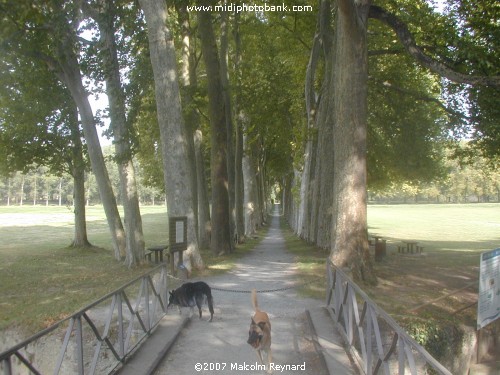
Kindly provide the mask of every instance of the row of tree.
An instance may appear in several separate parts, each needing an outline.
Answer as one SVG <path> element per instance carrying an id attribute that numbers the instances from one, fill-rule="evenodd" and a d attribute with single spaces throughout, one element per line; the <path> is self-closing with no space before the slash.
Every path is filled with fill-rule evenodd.
<path id="1" fill-rule="evenodd" d="M 189 3 L 180 1 L 167 7 L 163 1 L 144 1 L 139 4 L 126 1 L 34 1 L 30 4 L 2 1 L 0 11 L 6 26 L 2 31 L 2 77 L 5 83 L 1 97 L 1 170 L 7 175 L 46 164 L 54 174 L 70 173 L 73 178 L 75 217 L 75 246 L 88 246 L 85 225 L 85 171 L 90 167 L 95 178 L 110 230 L 115 257 L 132 266 L 143 260 L 144 246 L 136 174 L 132 159 L 137 154 L 152 186 L 163 184 L 170 215 L 188 217 L 188 259 L 197 267 L 204 266 L 198 248 L 207 242 L 205 227 L 211 221 L 212 232 L 210 246 L 216 254 L 232 251 L 233 240 L 253 233 L 264 220 L 265 181 L 262 161 L 250 154 L 243 155 L 244 134 L 239 130 L 238 145 L 232 151 L 228 145 L 234 141 L 228 90 L 222 99 L 222 85 L 227 88 L 228 74 L 221 65 L 228 58 L 229 18 L 218 37 L 214 33 L 211 13 L 190 14 L 186 11 Z M 109 135 L 113 140 L 125 218 L 123 223 L 117 209 L 117 201 L 98 139 L 98 128 L 105 116 L 109 118 Z M 107 96 L 110 103 L 106 114 L 93 114 L 88 97 L 91 90 Z M 210 99 L 196 103 L 198 91 L 210 93 Z M 208 146 L 210 179 L 207 178 L 205 151 L 202 142 Z M 209 79 L 198 90 L 197 77 L 204 73 Z M 174 37 L 174 31 L 182 64 L 178 68 Z M 204 132 L 211 134 L 209 141 L 203 139 Z M 221 52 L 217 48 L 216 38 L 220 38 Z M 236 167 L 234 161 L 236 153 L 239 161 Z M 205 115 L 210 121 L 199 121 Z M 243 194 L 243 178 L 247 187 Z M 203 65 L 199 64 L 202 49 Z M 259 145 L 259 138 L 251 141 Z M 213 202 L 209 213 L 209 200 Z"/>
<path id="2" fill-rule="evenodd" d="M 443 164 L 444 170 L 437 178 L 429 182 L 424 181 L 415 183 L 407 182 L 395 183 L 381 190 L 369 191 L 369 198 L 370 202 L 397 203 L 477 203 L 500 202 L 500 170 L 492 166 L 489 160 L 475 155 L 468 163 L 461 163 L 455 158 L 447 157 Z"/>
<path id="3" fill-rule="evenodd" d="M 493 169 L 485 158 L 476 156 L 471 163 L 461 164 L 457 159 L 449 157 L 444 162 L 445 172 L 433 181 L 417 183 L 402 182 L 385 186 L 383 190 L 368 190 L 369 202 L 383 203 L 477 203 L 500 202 L 500 171 Z M 48 173 L 48 168 L 40 167 L 25 174 L 19 173 L 0 179 L 0 204 L 8 206 L 13 205 L 21 205 L 73 206 L 73 181 L 70 175 L 57 176 Z M 165 195 L 162 190 L 145 183 L 144 175 L 140 164 L 135 162 L 138 178 L 138 185 L 139 199 L 141 205 L 165 205 Z M 101 204 L 95 178 L 91 173 L 87 173 L 85 179 L 86 205 Z M 115 163 L 108 159 L 106 164 L 118 203 L 122 205 L 122 199 L 120 191 L 118 171 Z M 274 185 L 270 193 L 272 199 L 279 199 L 280 185 Z M 104 148 L 105 156 L 109 149 Z"/>
<path id="4" fill-rule="evenodd" d="M 25 173 L 15 173 L 0 179 L 0 205 L 43 205 L 50 206 L 54 205 L 63 206 L 74 206 L 74 183 L 71 175 L 66 173 L 54 175 L 45 167 L 41 166 Z M 165 205 L 165 195 L 164 191 L 154 186 L 149 186 L 143 183 L 143 171 L 139 163 L 135 162 L 138 180 L 138 194 L 141 205 Z M 85 191 L 85 202 L 86 206 L 97 204 L 101 204 L 100 198 L 95 177 L 91 172 L 87 172 L 84 177 Z M 106 163 L 109 174 L 112 187 L 117 199 L 118 204 L 122 204 L 122 200 L 118 170 L 114 161 L 108 159 Z M 105 156 L 109 149 L 104 148 Z"/>
<path id="5" fill-rule="evenodd" d="M 307 137 L 303 162 L 292 177 L 284 182 L 284 199 L 288 219 L 299 235 L 311 242 L 330 250 L 330 259 L 338 265 L 350 270 L 355 279 L 375 282 L 367 241 L 367 186 L 404 182 L 430 181 L 440 170 L 444 140 L 452 134 L 466 134 L 474 137 L 475 152 L 483 152 L 493 158 L 498 157 L 498 103 L 500 86 L 498 40 L 499 25 L 493 20 L 498 18 L 500 11 L 493 1 L 449 1 L 445 12 L 435 12 L 430 2 L 387 1 L 376 5 L 370 0 L 339 0 L 335 2 L 322 1 L 318 15 L 317 28 L 306 75 L 306 103 L 309 133 L 315 135 Z M 319 84 L 314 78 L 318 70 L 322 73 Z"/>
<path id="6" fill-rule="evenodd" d="M 386 0 L 376 6 L 369 0 L 308 1 L 293 0 L 291 5 L 313 5 L 314 12 L 275 12 L 217 13 L 206 11 L 216 3 L 208 1 L 120 0 L 36 0 L 28 3 L 0 0 L 0 13 L 5 26 L 1 31 L 0 145 L 0 171 L 7 175 L 45 164 L 55 176 L 64 170 L 74 178 L 75 244 L 85 244 L 85 171 L 91 167 L 108 220 L 116 257 L 131 267 L 143 259 L 144 244 L 139 207 L 139 189 L 133 159 L 135 155 L 144 172 L 144 184 L 165 191 L 170 215 L 188 217 L 189 258 L 193 266 L 204 266 L 198 249 L 207 243 L 205 228 L 211 222 L 211 248 L 216 254 L 230 252 L 235 239 L 242 240 L 264 222 L 267 199 L 273 186 L 279 185 L 288 220 L 300 236 L 331 251 L 331 260 L 350 268 L 357 279 L 374 280 L 368 255 L 366 211 L 368 185 L 374 192 L 395 184 L 430 181 L 441 173 L 445 139 L 466 134 L 473 139 L 470 149 L 492 159 L 498 156 L 498 40 L 497 10 L 494 0 L 450 0 L 447 12 L 436 12 L 427 1 Z M 108 134 L 113 140 L 125 216 L 124 225 L 117 210 L 117 199 L 98 139 L 98 128 L 107 116 L 110 123 Z M 89 92 L 108 95 L 109 107 L 106 113 L 92 113 Z"/>

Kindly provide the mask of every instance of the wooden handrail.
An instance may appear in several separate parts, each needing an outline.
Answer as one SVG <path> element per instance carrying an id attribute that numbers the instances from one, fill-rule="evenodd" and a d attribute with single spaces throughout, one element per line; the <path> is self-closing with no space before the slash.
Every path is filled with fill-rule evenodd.
<path id="1" fill-rule="evenodd" d="M 76 365 L 78 374 L 95 374 L 102 349 L 109 349 L 115 360 L 114 368 L 125 362 L 128 356 L 151 332 L 166 313 L 168 292 L 166 264 L 161 264 L 146 273 L 132 280 L 119 288 L 84 307 L 68 317 L 39 332 L 18 344 L 0 353 L 0 364 L 4 374 L 9 375 L 14 372 L 12 358 L 17 358 L 20 366 L 27 368 L 31 373 L 37 374 L 42 372 L 23 352 L 30 344 L 34 344 L 37 340 L 54 332 L 67 323 L 66 333 L 55 364 L 51 372 L 58 375 L 66 356 L 65 354 L 71 339 L 75 343 L 77 352 Z M 111 299 L 103 334 L 100 334 L 97 325 L 90 316 L 89 311 L 109 299 Z M 139 292 L 134 308 L 127 294 L 127 288 L 140 282 Z M 84 347 L 95 353 L 89 367 L 85 368 L 83 356 Z M 118 328 L 117 337 L 118 342 L 114 344 L 110 338 L 110 327 L 117 323 Z M 140 332 L 131 345 L 130 340 L 136 319 L 139 323 Z M 89 333 L 94 337 L 93 341 L 83 337 L 83 324 L 89 327 Z M 129 320 L 125 321 L 123 309 L 129 312 Z M 159 278 L 155 284 L 152 279 L 159 274 Z M 123 331 L 128 327 L 127 333 Z M 145 311 L 140 311 L 142 306 Z"/>
<path id="2" fill-rule="evenodd" d="M 328 282 L 326 300 L 327 307 L 334 320 L 339 331 L 344 338 L 350 351 L 359 360 L 362 371 L 366 374 L 378 374 L 380 370 L 384 374 L 393 374 L 396 367 L 399 374 L 404 374 L 407 368 L 412 375 L 417 375 L 417 367 L 413 353 L 417 352 L 424 362 L 440 375 L 453 375 L 447 369 L 434 358 L 405 331 L 397 323 L 392 317 L 383 310 L 354 282 L 340 269 L 329 261 L 327 265 L 327 278 Z M 383 321 L 389 329 L 393 336 L 384 342 L 383 337 L 387 331 L 382 332 L 378 321 Z M 358 306 L 358 301 L 362 302 L 362 309 L 360 313 Z M 384 350 L 384 344 L 390 348 Z"/>

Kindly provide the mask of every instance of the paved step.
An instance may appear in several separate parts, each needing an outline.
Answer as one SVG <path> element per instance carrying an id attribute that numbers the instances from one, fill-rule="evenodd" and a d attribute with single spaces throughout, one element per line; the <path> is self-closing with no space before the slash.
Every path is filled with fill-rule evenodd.
<path id="1" fill-rule="evenodd" d="M 329 372 L 332 375 L 345 375 L 358 374 L 357 369 L 350 360 L 343 345 L 342 339 L 335 327 L 334 323 L 325 307 L 315 307 L 306 311 L 313 329 L 313 340 L 317 351 L 323 357 Z"/>
<path id="2" fill-rule="evenodd" d="M 190 319 L 179 315 L 166 315 L 160 322 L 156 328 L 152 333 L 142 344 L 127 362 L 117 373 L 121 375 L 148 375 L 154 372 L 173 345 L 181 331 L 189 323 Z"/>

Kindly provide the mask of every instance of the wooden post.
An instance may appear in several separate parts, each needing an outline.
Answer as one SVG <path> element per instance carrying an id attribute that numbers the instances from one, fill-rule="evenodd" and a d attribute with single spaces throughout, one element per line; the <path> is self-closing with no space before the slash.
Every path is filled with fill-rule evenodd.
<path id="1" fill-rule="evenodd" d="M 169 217 L 169 242 L 170 260 L 171 274 L 173 275 L 176 273 L 174 264 L 175 264 L 174 258 L 177 251 L 179 253 L 177 267 L 182 264 L 183 260 L 183 251 L 187 250 L 187 216 L 180 216 L 178 217 Z"/>

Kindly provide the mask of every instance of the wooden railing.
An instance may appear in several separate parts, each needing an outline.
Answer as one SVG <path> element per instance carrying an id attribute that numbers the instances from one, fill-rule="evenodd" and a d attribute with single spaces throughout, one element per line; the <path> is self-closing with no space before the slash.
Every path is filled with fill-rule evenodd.
<path id="1" fill-rule="evenodd" d="M 0 354 L 0 372 L 6 375 L 22 373 L 43 374 L 102 374 L 109 373 L 125 362 L 127 358 L 151 332 L 165 314 L 167 305 L 167 269 L 165 264 L 161 264 L 150 271 L 85 307 L 69 317 L 40 332 Z M 57 356 L 50 348 L 59 348 Z M 136 295 L 135 301 L 130 297 Z"/>
<path id="2" fill-rule="evenodd" d="M 453 375 L 411 337 L 384 311 L 380 308 L 341 270 L 328 261 L 327 272 L 328 279 L 327 294 L 327 308 L 336 323 L 338 330 L 345 340 L 349 350 L 358 363 L 360 369 L 366 374 L 382 374 L 387 375 L 397 374 L 401 375 L 406 374 L 418 375 L 428 373 L 447 375 Z"/>

